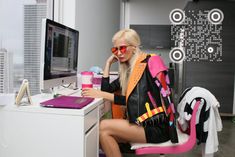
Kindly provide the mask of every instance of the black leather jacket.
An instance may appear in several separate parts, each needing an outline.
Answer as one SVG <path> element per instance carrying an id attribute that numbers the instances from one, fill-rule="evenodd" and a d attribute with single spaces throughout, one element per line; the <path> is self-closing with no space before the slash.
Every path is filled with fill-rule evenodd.
<path id="1" fill-rule="evenodd" d="M 149 71 L 147 65 L 141 77 L 141 78 L 129 96 L 127 100 L 125 96 L 123 96 L 115 94 L 114 97 L 114 102 L 115 104 L 126 105 L 127 103 L 127 116 L 129 120 L 130 123 L 136 123 L 137 118 L 147 112 L 145 105 L 147 101 L 150 105 L 150 109 L 153 109 L 154 107 L 149 99 L 147 92 L 150 91 L 158 107 L 162 106 L 161 105 L 161 101 L 159 89 L 155 83 Z M 120 90 L 120 84 L 119 79 L 114 80 L 110 85 L 109 82 L 109 78 L 102 78 L 101 90 L 104 91 L 113 93 L 114 92 L 118 90 Z M 151 56 L 147 56 L 148 57 L 141 62 L 147 64 L 148 58 Z"/>
<path id="2" fill-rule="evenodd" d="M 138 83 L 129 96 L 127 100 L 127 110 L 128 118 L 130 123 L 135 123 L 137 118 L 147 112 L 145 105 L 146 101 L 147 102 L 150 104 L 150 108 L 151 110 L 155 108 L 154 107 L 151 102 L 148 96 L 147 92 L 149 91 L 152 95 L 157 105 L 157 107 L 161 107 L 161 101 L 159 89 L 155 83 L 147 67 L 146 66 L 144 73 L 143 73 L 141 78 Z M 142 61 L 145 62 L 146 62 L 146 60 Z"/>

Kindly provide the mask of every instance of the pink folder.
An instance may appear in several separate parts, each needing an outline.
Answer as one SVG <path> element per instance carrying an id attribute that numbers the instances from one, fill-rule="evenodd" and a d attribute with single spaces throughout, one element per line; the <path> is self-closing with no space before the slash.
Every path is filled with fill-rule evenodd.
<path id="1" fill-rule="evenodd" d="M 40 103 L 41 105 L 41 106 L 45 107 L 58 108 L 67 108 L 76 109 L 80 109 L 89 104 L 94 100 L 94 98 L 86 97 L 69 96 L 61 96 L 59 97 L 45 101 Z"/>

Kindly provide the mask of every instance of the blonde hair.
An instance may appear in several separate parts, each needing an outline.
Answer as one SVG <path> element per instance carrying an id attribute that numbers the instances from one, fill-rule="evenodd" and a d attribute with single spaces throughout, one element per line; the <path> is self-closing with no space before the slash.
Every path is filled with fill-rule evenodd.
<path id="1" fill-rule="evenodd" d="M 130 45 L 135 47 L 135 51 L 134 51 L 132 56 L 129 61 L 130 62 L 123 62 L 119 64 L 119 79 L 122 91 L 122 95 L 126 95 L 126 92 L 130 75 L 132 71 L 136 61 L 139 55 L 142 53 L 140 49 L 139 48 L 140 44 L 141 44 L 139 35 L 138 35 L 136 31 L 132 29 L 122 29 L 115 34 L 112 39 L 113 44 L 114 44 L 119 40 L 124 40 L 127 45 Z"/>

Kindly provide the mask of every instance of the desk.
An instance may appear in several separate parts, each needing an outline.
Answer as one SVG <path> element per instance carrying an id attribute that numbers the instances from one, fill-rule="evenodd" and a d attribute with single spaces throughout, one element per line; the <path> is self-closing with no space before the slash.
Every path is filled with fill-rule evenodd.
<path id="1" fill-rule="evenodd" d="M 40 94 L 32 97 L 33 103 L 35 105 L 27 106 L 22 106 L 18 107 L 14 105 L 8 105 L 0 108 L 0 157 L 93 157 L 98 156 L 99 146 L 99 119 L 103 113 L 101 113 L 103 106 L 103 99 L 95 99 L 92 103 L 81 109 L 65 109 L 45 108 L 40 106 L 38 103 L 52 98 L 51 95 Z"/>

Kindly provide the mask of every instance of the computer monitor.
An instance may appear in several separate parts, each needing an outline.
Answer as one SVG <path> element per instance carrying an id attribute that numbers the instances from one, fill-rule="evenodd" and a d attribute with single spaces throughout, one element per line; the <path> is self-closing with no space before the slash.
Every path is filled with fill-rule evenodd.
<path id="1" fill-rule="evenodd" d="M 77 70 L 78 54 L 78 50 L 79 32 L 76 30 L 62 24 L 56 22 L 49 19 L 42 19 L 41 48 L 41 56 L 40 77 L 41 81 L 40 82 L 40 86 L 41 90 L 49 89 L 57 86 L 66 85 L 77 81 Z"/>

